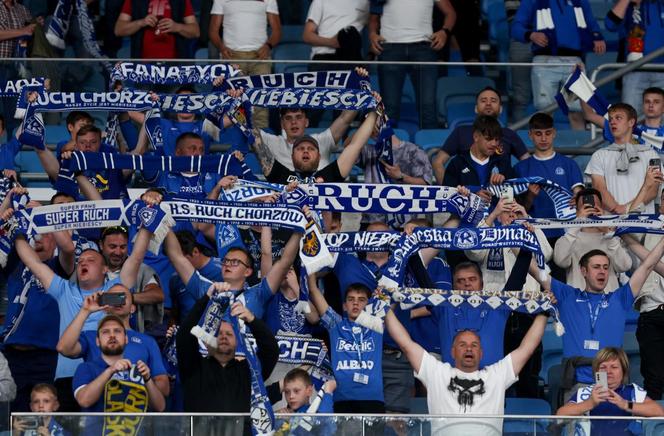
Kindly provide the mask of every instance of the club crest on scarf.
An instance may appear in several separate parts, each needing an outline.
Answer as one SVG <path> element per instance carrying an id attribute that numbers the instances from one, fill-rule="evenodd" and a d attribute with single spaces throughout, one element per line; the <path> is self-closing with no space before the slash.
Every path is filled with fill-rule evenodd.
<path id="1" fill-rule="evenodd" d="M 139 215 L 144 226 L 150 226 L 154 221 L 158 213 L 156 209 L 148 207 L 144 207 L 139 211 Z"/>
<path id="2" fill-rule="evenodd" d="M 313 231 L 308 231 L 303 239 L 302 248 L 301 252 L 306 256 L 313 257 L 317 256 L 320 252 L 321 248 L 321 242 L 318 237 L 317 233 Z M 315 222 L 311 221 L 309 222 L 308 229 L 313 225 L 315 226 Z"/>
<path id="3" fill-rule="evenodd" d="M 454 244 L 460 249 L 468 249 L 473 247 L 477 245 L 479 240 L 477 234 L 474 230 L 468 229 L 460 229 L 454 236 Z"/>

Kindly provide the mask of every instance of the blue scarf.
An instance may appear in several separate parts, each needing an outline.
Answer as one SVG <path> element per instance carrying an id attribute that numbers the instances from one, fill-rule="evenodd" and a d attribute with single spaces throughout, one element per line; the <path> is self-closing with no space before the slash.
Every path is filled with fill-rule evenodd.
<path id="1" fill-rule="evenodd" d="M 44 83 L 44 78 L 40 78 L 22 79 L 14 80 L 10 80 L 0 84 L 0 97 L 17 97 L 21 95 L 21 90 L 24 86 L 43 87 Z"/>
<path id="2" fill-rule="evenodd" d="M 536 0 L 535 4 L 536 12 L 536 23 L 534 31 L 541 32 L 547 36 L 548 40 L 548 44 L 546 48 L 550 51 L 551 55 L 556 56 L 558 52 L 557 39 L 555 28 L 555 23 L 552 17 L 550 0 Z M 568 5 L 574 9 L 577 29 L 580 35 L 581 43 L 580 52 L 588 52 L 593 50 L 593 41 L 604 39 L 600 33 L 594 33 L 587 24 L 585 15 L 581 0 L 568 0 L 561 6 L 561 2 L 557 0 L 555 7 L 566 7 Z"/>
<path id="3" fill-rule="evenodd" d="M 287 73 L 245 76 L 238 76 L 225 80 L 223 86 L 234 89 L 242 88 L 246 90 L 257 88 L 259 89 L 280 88 L 311 88 L 344 89 L 364 90 L 371 89 L 369 78 L 361 76 L 354 71 L 347 70 L 343 71 L 328 71 Z"/>
<path id="4" fill-rule="evenodd" d="M 570 206 L 570 201 L 572 198 L 572 193 L 566 188 L 556 183 L 538 176 L 533 177 L 525 177 L 506 180 L 501 185 L 488 185 L 483 188 L 487 190 L 497 197 L 500 197 L 503 186 L 512 186 L 515 196 L 527 192 L 529 184 L 538 184 L 549 197 L 554 205 L 557 219 L 567 219 L 574 218 L 576 214 L 574 207 Z"/>
<path id="5" fill-rule="evenodd" d="M 560 220 L 552 218 L 532 218 L 515 220 L 515 223 L 526 222 L 532 223 L 533 227 L 543 229 L 554 229 L 582 227 L 623 227 L 647 229 L 647 233 L 652 233 L 664 227 L 664 220 L 662 220 L 662 215 L 655 214 L 651 215 L 635 215 L 611 215 L 593 216 L 585 218 L 566 220 Z"/>
<path id="6" fill-rule="evenodd" d="M 73 7 L 73 0 L 59 0 L 45 35 L 49 43 L 60 50 L 65 50 L 65 38 L 69 28 Z M 83 44 L 86 50 L 92 57 L 103 60 L 102 63 L 107 71 L 111 71 L 112 67 L 111 63 L 106 60 L 106 56 L 102 54 L 101 50 L 98 44 L 94 29 L 94 25 L 89 15 L 86 0 L 75 0 L 79 27 L 81 32 Z"/>
<path id="7" fill-rule="evenodd" d="M 241 73 L 230 65 L 222 64 L 200 65 L 185 65 L 181 66 L 169 65 L 158 65 L 127 62 L 123 62 L 115 65 L 111 72 L 110 81 L 129 81 L 139 84 L 212 84 L 217 77 L 231 78 Z"/>
<path id="8" fill-rule="evenodd" d="M 594 85 L 578 65 L 567 79 L 560 91 L 556 94 L 555 99 L 563 113 L 568 116 L 569 110 L 569 105 L 573 101 L 574 95 L 593 108 L 598 115 L 603 116 L 607 113 L 609 106 L 608 102 L 599 92 Z"/>

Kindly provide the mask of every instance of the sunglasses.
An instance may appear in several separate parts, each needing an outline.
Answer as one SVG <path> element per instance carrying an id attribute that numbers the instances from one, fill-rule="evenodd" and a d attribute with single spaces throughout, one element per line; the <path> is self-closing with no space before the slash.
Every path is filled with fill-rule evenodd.
<path id="1" fill-rule="evenodd" d="M 101 239 L 103 239 L 107 236 L 113 234 L 121 233 L 124 234 L 128 234 L 128 230 L 124 227 L 120 226 L 110 226 L 112 227 L 107 227 L 102 231 L 101 235 Z"/>

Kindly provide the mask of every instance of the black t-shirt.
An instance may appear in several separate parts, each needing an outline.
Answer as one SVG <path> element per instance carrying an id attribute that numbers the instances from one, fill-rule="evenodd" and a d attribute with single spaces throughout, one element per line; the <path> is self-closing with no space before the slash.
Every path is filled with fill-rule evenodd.
<path id="1" fill-rule="evenodd" d="M 297 181 L 303 183 L 308 182 L 320 177 L 325 182 L 343 182 L 344 178 L 340 173 L 339 167 L 336 161 L 332 162 L 323 168 L 314 172 L 304 172 L 294 171 L 289 169 L 276 160 L 275 160 L 271 171 L 266 178 L 268 182 L 275 183 L 286 184 L 292 181 Z"/>

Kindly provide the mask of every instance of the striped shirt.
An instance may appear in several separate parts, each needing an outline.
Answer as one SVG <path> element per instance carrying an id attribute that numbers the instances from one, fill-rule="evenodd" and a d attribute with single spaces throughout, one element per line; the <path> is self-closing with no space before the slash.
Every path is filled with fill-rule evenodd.
<path id="1" fill-rule="evenodd" d="M 2 1 L 0 0 L 0 30 L 10 30 L 19 29 L 23 27 L 32 20 L 29 10 L 23 5 L 16 2 L 16 0 Z M 6 40 L 0 41 L 0 58 L 8 58 L 13 57 L 17 43 L 20 38 L 12 38 Z"/>

